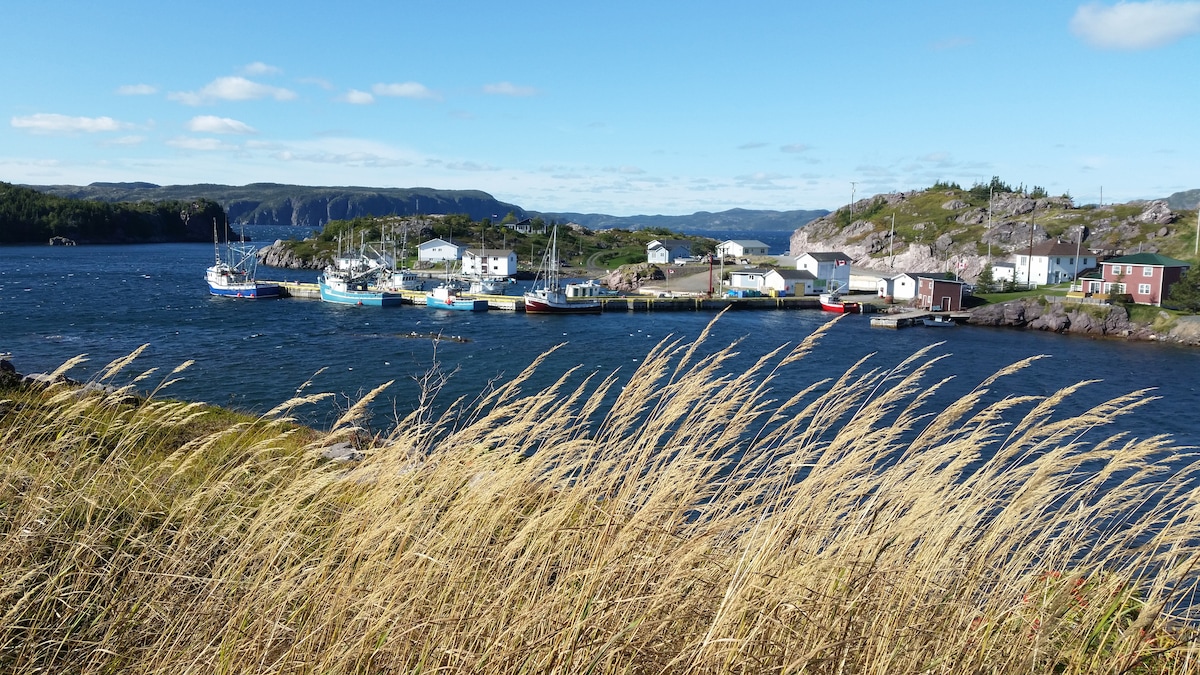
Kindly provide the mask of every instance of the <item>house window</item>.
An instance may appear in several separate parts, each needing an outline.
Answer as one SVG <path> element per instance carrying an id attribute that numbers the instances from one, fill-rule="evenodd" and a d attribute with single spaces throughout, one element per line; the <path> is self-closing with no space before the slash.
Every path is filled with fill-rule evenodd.
<path id="1" fill-rule="evenodd" d="M 1131 265 L 1127 265 L 1126 264 L 1124 274 L 1129 275 L 1133 273 L 1133 266 Z"/>
<path id="2" fill-rule="evenodd" d="M 1150 277 L 1154 276 L 1153 271 L 1153 267 L 1149 266 L 1143 266 L 1143 277 Z"/>
<path id="3" fill-rule="evenodd" d="M 1148 296 L 1151 292 L 1151 284 L 1139 284 L 1138 289 L 1138 294 L 1142 296 Z"/>
<path id="4" fill-rule="evenodd" d="M 1055 264 L 1057 265 L 1061 265 L 1061 258 L 1055 258 Z"/>

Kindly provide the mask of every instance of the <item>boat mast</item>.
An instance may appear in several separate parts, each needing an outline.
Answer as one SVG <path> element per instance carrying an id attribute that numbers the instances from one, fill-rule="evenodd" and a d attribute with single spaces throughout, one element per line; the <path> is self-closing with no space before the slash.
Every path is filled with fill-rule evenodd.
<path id="1" fill-rule="evenodd" d="M 214 216 L 213 220 L 214 242 L 214 254 L 215 264 L 221 264 L 221 260 L 219 248 L 219 243 L 216 220 Z"/>

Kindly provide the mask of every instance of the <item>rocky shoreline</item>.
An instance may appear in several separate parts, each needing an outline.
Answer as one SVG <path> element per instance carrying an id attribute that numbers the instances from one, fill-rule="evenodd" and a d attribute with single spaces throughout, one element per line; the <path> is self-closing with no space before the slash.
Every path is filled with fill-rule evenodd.
<path id="1" fill-rule="evenodd" d="M 1200 347 L 1200 317 L 1174 317 L 1165 311 L 1160 314 L 1162 321 L 1151 325 L 1132 322 L 1124 306 L 1087 304 L 1064 299 L 1044 298 L 1027 298 L 983 306 L 973 310 L 967 323 L 972 325 L 1006 327 L 1030 330 L 1039 330 L 1065 334 L 1133 340 L 1167 342 Z"/>

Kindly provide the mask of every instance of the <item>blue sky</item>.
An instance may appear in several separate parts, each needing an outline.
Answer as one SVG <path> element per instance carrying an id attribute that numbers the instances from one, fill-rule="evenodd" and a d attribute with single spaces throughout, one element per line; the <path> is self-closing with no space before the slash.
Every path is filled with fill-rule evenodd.
<path id="1" fill-rule="evenodd" d="M 1153 198 L 1200 186 L 1200 81 L 1200 2 L 1077 2 L 1014 0 L 1006 3 L 753 0 L 679 3 L 615 0 L 602 3 L 437 1 L 316 3 L 69 1 L 6 6 L 0 70 L 0 181 L 32 184 L 85 184 L 98 181 L 147 181 L 160 184 L 263 182 L 482 190 L 527 209 L 635 215 L 749 209 L 834 209 L 855 197 L 926 187 L 941 179 L 968 185 L 997 175 L 1010 184 L 1038 185 L 1087 203 Z"/>

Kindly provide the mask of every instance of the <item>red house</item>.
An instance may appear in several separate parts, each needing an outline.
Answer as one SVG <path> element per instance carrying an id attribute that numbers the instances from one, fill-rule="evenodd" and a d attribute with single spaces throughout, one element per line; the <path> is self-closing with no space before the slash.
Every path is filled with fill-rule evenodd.
<path id="1" fill-rule="evenodd" d="M 962 280 L 951 280 L 935 274 L 927 275 L 917 274 L 917 288 L 916 303 L 919 308 L 950 312 L 962 310 L 962 300 L 965 284 Z"/>
<path id="2" fill-rule="evenodd" d="M 1136 303 L 1160 306 L 1162 299 L 1168 295 L 1171 286 L 1180 279 L 1183 273 L 1191 267 L 1189 263 L 1155 253 L 1139 253 L 1106 260 L 1101 263 L 1101 279 L 1089 278 L 1083 280 L 1084 292 L 1103 295 L 1129 294 Z"/>

